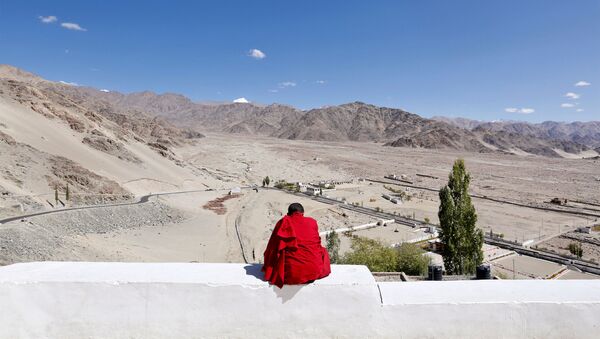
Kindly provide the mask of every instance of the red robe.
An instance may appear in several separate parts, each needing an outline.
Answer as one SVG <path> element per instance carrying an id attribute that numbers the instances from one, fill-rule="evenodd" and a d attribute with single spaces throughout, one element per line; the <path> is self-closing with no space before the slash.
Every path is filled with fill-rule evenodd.
<path id="1" fill-rule="evenodd" d="M 327 276 L 331 273 L 329 256 L 326 249 L 321 246 L 321 239 L 318 232 L 317 222 L 312 218 L 304 217 L 302 213 L 297 212 L 290 216 L 286 215 L 276 224 L 264 254 L 264 264 L 262 270 L 265 274 L 265 279 L 271 283 L 281 288 L 284 284 L 304 284 Z"/>

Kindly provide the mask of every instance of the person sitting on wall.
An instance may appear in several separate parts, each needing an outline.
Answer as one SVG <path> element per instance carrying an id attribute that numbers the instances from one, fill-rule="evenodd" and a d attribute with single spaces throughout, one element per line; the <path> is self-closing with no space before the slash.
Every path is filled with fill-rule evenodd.
<path id="1" fill-rule="evenodd" d="M 278 221 L 273 231 L 264 254 L 264 264 L 262 270 L 265 274 L 265 279 L 280 288 L 284 285 L 304 284 L 327 276 L 331 273 L 329 256 L 326 249 L 322 247 L 316 220 L 304 216 L 304 207 L 298 203 L 292 203 L 288 208 L 288 214 Z"/>

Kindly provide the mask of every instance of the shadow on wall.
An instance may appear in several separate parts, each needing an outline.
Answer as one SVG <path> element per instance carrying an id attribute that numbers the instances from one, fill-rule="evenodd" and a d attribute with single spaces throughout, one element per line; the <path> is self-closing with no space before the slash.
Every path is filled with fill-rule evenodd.
<path id="1" fill-rule="evenodd" d="M 277 297 L 281 300 L 282 304 L 286 303 L 294 297 L 305 285 L 284 285 L 281 289 L 274 285 L 270 285 L 270 287 L 274 292 Z M 261 264 L 249 264 L 243 267 L 246 271 L 246 275 L 252 276 L 261 281 L 266 282 L 264 274 L 261 270 L 263 265 Z"/>

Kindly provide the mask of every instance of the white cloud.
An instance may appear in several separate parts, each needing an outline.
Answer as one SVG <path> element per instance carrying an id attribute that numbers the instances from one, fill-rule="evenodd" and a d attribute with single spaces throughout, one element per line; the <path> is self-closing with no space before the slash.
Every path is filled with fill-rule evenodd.
<path id="1" fill-rule="evenodd" d="M 318 80 L 314 82 L 317 84 L 324 84 L 327 82 L 323 80 Z"/>
<path id="2" fill-rule="evenodd" d="M 582 112 L 585 110 L 580 108 L 575 110 L 578 112 Z"/>
<path id="3" fill-rule="evenodd" d="M 575 99 L 579 99 L 579 97 L 582 96 L 576 93 L 570 92 L 568 92 L 565 96 L 570 99 L 577 100 Z"/>
<path id="4" fill-rule="evenodd" d="M 519 113 L 524 114 L 530 114 L 535 112 L 535 110 L 531 108 L 521 108 Z"/>
<path id="5" fill-rule="evenodd" d="M 70 86 L 78 86 L 80 85 L 74 82 L 70 82 L 62 81 L 63 80 L 59 81 L 59 83 Z"/>
<path id="6" fill-rule="evenodd" d="M 61 25 L 62 27 L 70 30 L 83 31 L 87 31 L 87 29 L 83 28 L 78 24 L 76 23 L 72 23 L 65 22 L 61 23 Z"/>
<path id="7" fill-rule="evenodd" d="M 248 52 L 248 56 L 252 57 L 252 58 L 260 60 L 260 59 L 264 59 L 266 56 L 266 54 L 260 50 L 258 49 L 252 49 Z"/>
<path id="8" fill-rule="evenodd" d="M 240 98 L 238 98 L 232 101 L 235 103 L 249 103 L 249 102 L 246 98 L 242 97 Z"/>
<path id="9" fill-rule="evenodd" d="M 576 83 L 575 82 L 574 86 L 579 87 L 589 86 L 592 84 L 586 81 L 580 81 Z"/>
<path id="10" fill-rule="evenodd" d="M 563 108 L 570 108 L 575 107 L 576 104 L 570 103 L 562 103 L 561 106 Z"/>
<path id="11" fill-rule="evenodd" d="M 580 97 L 580 95 L 572 92 L 569 92 L 565 94 L 565 97 L 572 99 L 579 99 Z"/>
<path id="12" fill-rule="evenodd" d="M 276 93 L 279 91 L 276 89 L 269 89 L 268 92 L 272 93 Z"/>
<path id="13" fill-rule="evenodd" d="M 55 16 L 40 16 L 38 17 L 42 23 L 52 23 L 57 21 L 57 17 Z"/>
<path id="14" fill-rule="evenodd" d="M 107 89 L 100 89 L 101 92 L 109 93 L 110 91 Z"/>
<path id="15" fill-rule="evenodd" d="M 279 88 L 295 87 L 297 85 L 296 82 L 290 81 L 286 81 L 278 84 Z"/>
<path id="16" fill-rule="evenodd" d="M 520 108 L 508 107 L 510 108 L 505 108 L 505 112 L 511 113 L 528 114 L 534 113 L 536 111 L 532 108 Z"/>

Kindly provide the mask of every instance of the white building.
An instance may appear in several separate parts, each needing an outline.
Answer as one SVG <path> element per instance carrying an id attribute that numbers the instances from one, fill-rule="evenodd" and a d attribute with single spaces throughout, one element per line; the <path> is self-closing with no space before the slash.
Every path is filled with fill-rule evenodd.
<path id="1" fill-rule="evenodd" d="M 310 195 L 320 195 L 322 194 L 322 190 L 320 187 L 310 186 L 306 186 L 306 193 Z"/>

